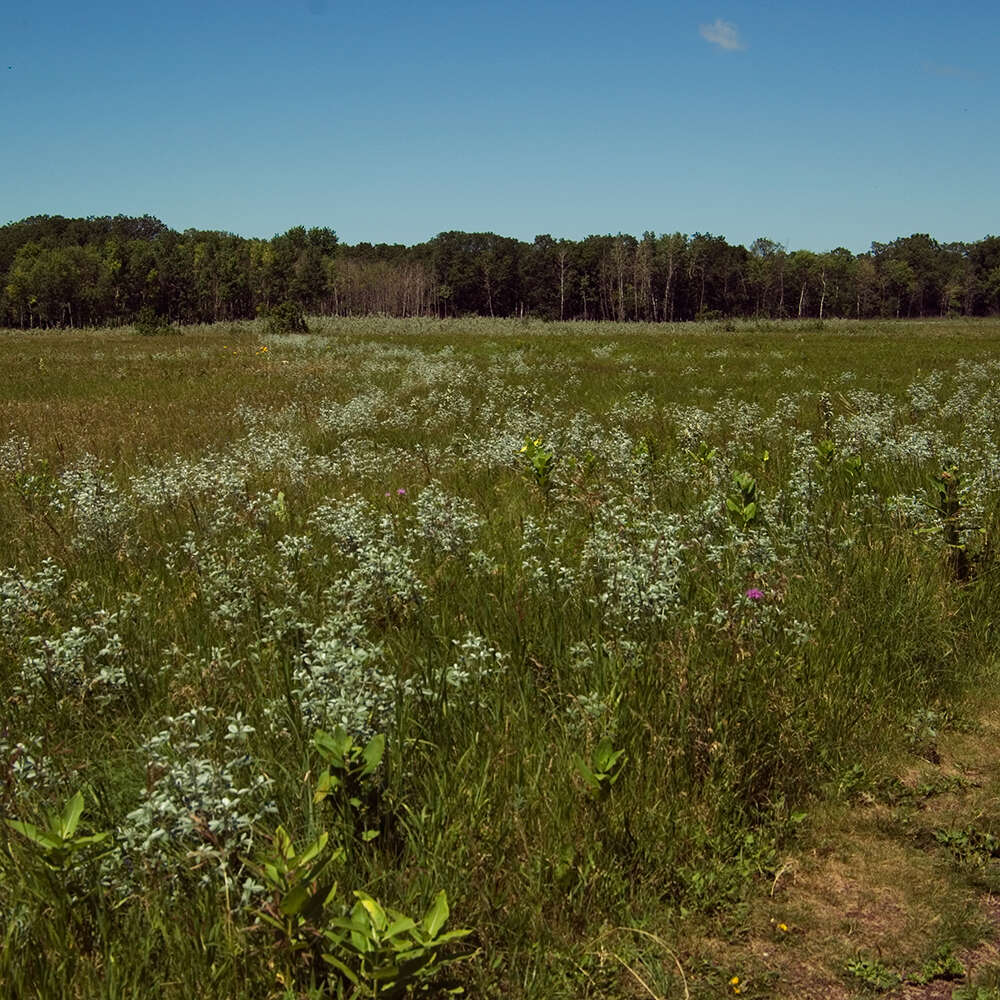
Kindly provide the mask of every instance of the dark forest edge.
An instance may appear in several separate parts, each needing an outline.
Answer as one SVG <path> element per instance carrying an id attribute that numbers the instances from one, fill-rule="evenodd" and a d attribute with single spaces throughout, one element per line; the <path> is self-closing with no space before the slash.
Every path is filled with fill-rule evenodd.
<path id="1" fill-rule="evenodd" d="M 732 318 L 903 318 L 1000 314 L 1000 236 L 987 236 L 975 243 L 940 243 L 926 234 L 913 234 L 856 255 L 842 247 L 826 253 L 788 249 L 770 239 L 758 238 L 747 248 L 708 234 L 593 235 L 577 241 L 541 235 L 530 243 L 490 233 L 444 232 L 417 246 L 340 242 L 333 229 L 294 227 L 268 240 L 193 229 L 177 232 L 152 216 L 71 218 L 38 215 L 0 227 L 0 324 L 21 328 L 210 322 L 254 318 L 289 303 L 308 313 L 324 315 L 453 316 L 529 316 L 549 320 L 678 321 Z"/>

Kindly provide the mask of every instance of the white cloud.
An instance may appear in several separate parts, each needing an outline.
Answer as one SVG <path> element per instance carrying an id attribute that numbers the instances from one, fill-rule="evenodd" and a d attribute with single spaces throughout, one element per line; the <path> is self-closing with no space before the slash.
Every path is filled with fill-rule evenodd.
<path id="1" fill-rule="evenodd" d="M 699 29 L 701 36 L 707 41 L 729 51 L 742 50 L 747 47 L 740 36 L 738 27 L 732 23 L 718 18 L 711 24 L 702 24 Z"/>

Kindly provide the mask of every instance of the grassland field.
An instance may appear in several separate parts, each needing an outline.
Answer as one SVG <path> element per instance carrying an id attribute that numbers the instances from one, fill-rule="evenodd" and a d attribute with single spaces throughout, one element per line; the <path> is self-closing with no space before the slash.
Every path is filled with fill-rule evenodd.
<path id="1" fill-rule="evenodd" d="M 905 752 L 930 751 L 939 733 L 966 725 L 997 687 L 1000 320 L 642 325 L 311 318 L 309 334 L 268 335 L 262 322 L 189 328 L 146 338 L 129 329 L 0 333 L 0 994 L 15 997 L 439 997 L 458 987 L 475 998 L 720 997 L 742 992 L 727 968 L 704 962 L 688 946 L 691 927 L 735 928 L 831 805 L 878 788 Z"/>

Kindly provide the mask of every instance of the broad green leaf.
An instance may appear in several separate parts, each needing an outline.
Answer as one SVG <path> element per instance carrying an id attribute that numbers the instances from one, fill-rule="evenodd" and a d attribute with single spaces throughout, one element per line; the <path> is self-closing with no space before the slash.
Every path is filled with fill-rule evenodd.
<path id="1" fill-rule="evenodd" d="M 356 973 L 339 958 L 334 955 L 327 953 L 322 953 L 323 960 L 340 972 L 356 988 L 360 986 L 360 981 Z"/>
<path id="2" fill-rule="evenodd" d="M 273 840 L 274 846 L 279 857 L 287 861 L 291 861 L 295 856 L 293 844 L 289 835 L 283 826 L 279 826 L 275 832 Z"/>
<path id="3" fill-rule="evenodd" d="M 338 768 L 342 768 L 344 764 L 344 757 L 350 750 L 352 746 L 352 741 L 342 726 L 338 725 L 331 734 L 324 731 L 317 732 L 313 740 L 313 744 L 320 753 L 329 763 Z"/>
<path id="4" fill-rule="evenodd" d="M 335 728 L 333 734 L 332 741 L 334 748 L 334 762 L 343 767 L 343 759 L 351 750 L 353 746 L 353 742 L 342 725 L 338 724 Z"/>
<path id="5" fill-rule="evenodd" d="M 588 764 L 581 756 L 575 754 L 573 758 L 573 762 L 576 769 L 587 784 L 594 788 L 599 787 L 600 783 Z"/>
<path id="6" fill-rule="evenodd" d="M 409 931 L 416 927 L 416 923 L 412 918 L 404 917 L 395 921 L 389 925 L 385 932 L 385 938 L 390 939 Z"/>
<path id="7" fill-rule="evenodd" d="M 300 884 L 294 887 L 286 894 L 282 900 L 279 908 L 281 913 L 287 916 L 295 916 L 299 914 L 309 899 L 310 894 L 308 885 Z"/>
<path id="8" fill-rule="evenodd" d="M 60 822 L 60 832 L 63 838 L 73 838 L 84 808 L 84 801 L 82 793 L 79 789 L 65 804 Z"/>
<path id="9" fill-rule="evenodd" d="M 324 930 L 324 936 L 331 940 L 335 940 L 339 942 L 344 940 L 345 934 L 351 932 L 355 929 L 355 925 L 351 919 L 342 917 L 334 917 L 329 920 L 327 929 Z M 342 933 L 338 933 L 331 928 L 338 928 Z"/>
<path id="10" fill-rule="evenodd" d="M 467 936 L 472 933 L 472 929 L 458 929 L 446 932 L 435 937 L 434 944 L 437 946 L 452 940 L 456 940 Z"/>
<path id="11" fill-rule="evenodd" d="M 425 916 L 423 922 L 423 928 L 430 938 L 435 938 L 447 920 L 450 912 L 445 890 L 441 889 Z"/>
<path id="12" fill-rule="evenodd" d="M 324 800 L 336 786 L 335 781 L 332 777 L 329 769 L 322 771 L 317 781 L 317 784 L 313 799 L 314 804 L 318 804 Z"/>
<path id="13" fill-rule="evenodd" d="M 596 771 L 606 771 L 608 768 L 608 763 L 613 753 L 613 745 L 609 737 L 603 737 L 600 741 L 595 749 L 593 756 Z"/>
<path id="14" fill-rule="evenodd" d="M 329 836 L 328 832 L 324 831 L 319 835 L 315 841 L 301 852 L 297 860 L 300 865 L 306 865 L 323 850 L 327 842 Z"/>
<path id="15" fill-rule="evenodd" d="M 330 886 L 329 890 L 323 899 L 323 905 L 326 906 L 332 901 L 336 894 L 338 883 L 334 882 Z"/>
<path id="16" fill-rule="evenodd" d="M 370 915 L 361 903 L 357 903 L 352 909 L 349 916 L 352 932 L 359 932 L 369 937 L 373 932 L 373 927 Z"/>
<path id="17" fill-rule="evenodd" d="M 80 847 L 103 842 L 111 836 L 110 831 L 103 831 L 98 833 L 74 838 L 73 847 Z"/>
<path id="18" fill-rule="evenodd" d="M 38 845 L 50 850 L 57 849 L 64 846 L 64 840 L 57 835 L 40 829 L 32 823 L 14 820 L 5 820 L 10 827 Z"/>
<path id="19" fill-rule="evenodd" d="M 623 749 L 614 752 L 608 759 L 603 769 L 605 772 L 610 774 L 615 768 L 619 761 L 624 757 L 625 752 Z M 612 780 L 617 780 L 618 774 L 615 774 Z"/>
<path id="20" fill-rule="evenodd" d="M 378 902 L 372 897 L 360 892 L 355 892 L 355 894 L 364 908 L 370 916 L 375 927 L 381 931 L 389 924 L 388 918 L 384 910 Z"/>
<path id="21" fill-rule="evenodd" d="M 375 771 L 382 759 L 385 751 L 386 739 L 384 734 L 376 734 L 368 743 L 363 752 L 363 757 L 365 761 L 365 766 L 361 773 L 364 776 L 368 775 Z"/>

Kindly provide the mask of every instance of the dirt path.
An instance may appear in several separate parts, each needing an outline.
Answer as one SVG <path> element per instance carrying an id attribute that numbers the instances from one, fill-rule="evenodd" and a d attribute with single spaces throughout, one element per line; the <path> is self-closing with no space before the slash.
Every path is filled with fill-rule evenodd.
<path id="1" fill-rule="evenodd" d="M 699 949 L 718 973 L 712 985 L 692 977 L 690 995 L 696 998 L 726 995 L 791 1000 L 841 1000 L 877 996 L 910 1000 L 1000 1000 L 1000 706 L 993 706 L 974 727 L 927 736 L 900 776 L 856 797 L 854 803 L 811 816 L 807 845 L 786 859 L 769 889 L 755 900 L 729 940 L 703 940 Z"/>

